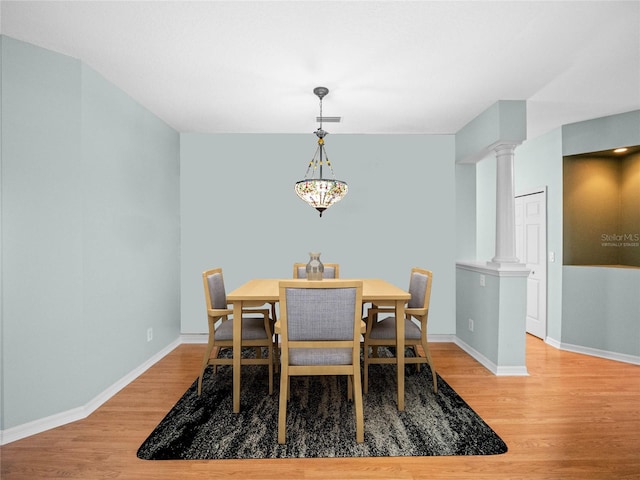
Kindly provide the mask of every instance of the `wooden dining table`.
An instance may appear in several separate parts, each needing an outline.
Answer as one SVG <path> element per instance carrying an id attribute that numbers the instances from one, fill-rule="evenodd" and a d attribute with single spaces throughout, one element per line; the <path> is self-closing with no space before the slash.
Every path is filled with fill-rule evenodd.
<path id="1" fill-rule="evenodd" d="M 281 279 L 252 279 L 234 290 L 227 295 L 227 302 L 233 305 L 233 319 L 241 319 L 243 306 L 279 302 L 279 283 Z M 395 306 L 395 314 L 397 319 L 403 319 L 405 315 L 405 305 L 411 297 L 408 292 L 382 279 L 357 279 L 363 281 L 363 302 L 369 302 L 379 305 Z M 241 355 L 242 321 L 233 321 L 233 408 L 234 414 L 240 412 L 241 371 Z M 396 321 L 397 383 L 397 404 L 398 410 L 404 410 L 404 340 L 405 336 L 404 327 L 404 321 Z M 329 283 L 338 279 L 324 279 L 321 281 Z M 299 279 L 302 287 L 308 279 Z"/>

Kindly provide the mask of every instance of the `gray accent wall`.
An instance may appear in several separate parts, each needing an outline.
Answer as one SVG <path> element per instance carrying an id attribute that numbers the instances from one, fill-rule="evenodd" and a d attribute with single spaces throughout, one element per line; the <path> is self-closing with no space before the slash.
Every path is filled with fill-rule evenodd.
<path id="1" fill-rule="evenodd" d="M 74 59 L 4 36 L 2 40 L 1 222 L 2 424 L 3 430 L 81 407 L 177 339 L 180 330 L 179 221 L 179 134 L 87 66 Z M 146 329 L 153 328 L 153 341 L 147 342 Z"/>
<path id="2" fill-rule="evenodd" d="M 402 288 L 408 288 L 410 269 L 416 265 L 434 271 L 429 328 L 429 334 L 455 334 L 456 189 L 455 184 L 454 137 L 450 135 L 355 135 L 329 134 L 326 138 L 326 148 L 337 178 L 348 182 L 349 194 L 325 212 L 322 216 L 295 195 L 294 184 L 303 177 L 316 147 L 316 137 L 311 132 L 307 135 L 181 134 L 181 205 L 182 239 L 181 268 L 183 333 L 204 333 L 207 327 L 201 272 L 209 268 L 222 267 L 227 293 L 253 277 L 291 277 L 293 262 L 307 262 L 311 251 L 321 252 L 321 260 L 339 264 L 342 278 L 382 277 Z"/>

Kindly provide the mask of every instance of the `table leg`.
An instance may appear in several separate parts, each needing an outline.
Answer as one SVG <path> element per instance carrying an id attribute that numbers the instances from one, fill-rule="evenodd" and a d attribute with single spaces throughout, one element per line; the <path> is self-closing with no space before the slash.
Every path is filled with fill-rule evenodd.
<path id="1" fill-rule="evenodd" d="M 404 308 L 404 300 L 398 300 L 396 303 L 396 345 L 397 367 L 397 389 L 398 387 L 397 398 L 398 410 L 402 411 L 405 409 L 404 402 L 404 377 L 405 355 L 405 330 L 404 319 L 405 315 Z"/>
<path id="2" fill-rule="evenodd" d="M 233 304 L 233 409 L 234 413 L 240 413 L 240 400 L 241 378 L 241 359 L 242 351 L 241 347 L 242 329 L 242 301 L 238 301 Z"/>

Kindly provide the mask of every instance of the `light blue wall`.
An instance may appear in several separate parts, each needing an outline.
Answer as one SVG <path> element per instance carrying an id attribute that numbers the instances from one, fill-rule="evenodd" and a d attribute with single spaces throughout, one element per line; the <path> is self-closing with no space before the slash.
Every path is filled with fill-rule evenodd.
<path id="1" fill-rule="evenodd" d="M 103 372 L 102 363 L 108 361 L 109 366 L 102 375 L 89 375 L 89 385 L 100 391 L 141 364 L 152 355 L 176 339 L 179 332 L 179 300 L 180 296 L 179 265 L 180 228 L 179 217 L 179 134 L 91 69 L 82 65 L 82 138 L 83 258 L 83 285 L 84 321 L 87 327 L 89 371 Z M 146 336 L 148 327 L 153 328 L 153 342 L 147 342 Z"/>
<path id="2" fill-rule="evenodd" d="M 495 255 L 496 227 L 496 159 L 493 149 L 500 144 L 519 144 L 526 137 L 526 103 L 522 101 L 499 101 L 471 121 L 456 134 L 457 187 L 469 188 L 467 193 L 457 192 L 458 211 L 465 215 L 474 211 L 474 221 L 464 226 L 462 217 L 457 220 L 459 235 L 468 235 L 474 243 L 458 241 L 459 264 L 456 271 L 456 335 L 466 349 L 474 351 L 485 365 L 499 373 L 507 369 L 519 372 L 525 371 L 525 332 L 526 286 L 524 279 L 518 276 L 504 276 L 498 269 L 486 265 Z M 475 325 L 472 332 L 468 326 L 471 319 Z M 467 184 L 472 177 L 476 183 L 472 187 Z M 481 287 L 481 274 L 484 278 L 485 285 Z M 468 169 L 473 167 L 473 175 Z"/>
<path id="3" fill-rule="evenodd" d="M 638 335 L 636 327 L 629 329 L 629 317 L 638 325 L 638 300 L 640 293 L 635 282 L 636 290 L 616 287 L 625 285 L 629 276 L 638 275 L 638 270 L 614 269 L 599 267 L 596 279 L 600 289 L 585 288 L 585 283 L 596 274 L 588 269 L 562 266 L 563 223 L 562 214 L 563 207 L 562 176 L 563 155 L 570 155 L 640 144 L 640 111 L 634 111 L 564 126 L 534 140 L 526 142 L 516 150 L 515 172 L 516 192 L 547 185 L 548 250 L 556 253 L 556 262 L 548 264 L 548 336 L 557 342 L 582 347 L 605 350 L 613 354 L 628 354 L 630 342 L 636 346 L 640 341 L 637 337 L 630 340 L 624 333 L 618 335 L 612 332 L 627 332 L 630 336 Z M 589 301 L 601 305 L 616 305 L 605 314 L 598 308 L 584 308 L 587 295 Z M 609 332 L 604 347 L 602 331 Z M 633 354 L 638 356 L 640 352 L 636 349 Z M 595 329 L 589 325 L 599 325 Z"/>
<path id="4" fill-rule="evenodd" d="M 480 353 L 494 364 L 498 366 L 499 356 L 499 316 L 500 282 L 497 276 L 485 275 L 486 282 L 484 287 L 480 286 L 480 273 L 458 267 L 456 277 L 457 308 L 456 313 L 458 319 L 456 336 L 466 344 L 470 346 Z M 469 331 L 468 319 L 474 320 L 474 332 Z"/>
<path id="5" fill-rule="evenodd" d="M 79 61 L 6 37 L 2 37 L 2 319 L 2 430 L 82 406 L 165 347 L 179 335 L 179 135 Z M 154 328 L 154 341 L 146 343 L 146 328 Z"/>
<path id="6" fill-rule="evenodd" d="M 483 261 L 489 261 L 495 256 L 496 238 L 496 189 L 497 161 L 494 152 L 476 164 L 476 168 L 477 184 L 476 189 L 477 233 L 476 258 Z"/>
<path id="7" fill-rule="evenodd" d="M 556 341 L 561 341 L 562 317 L 562 264 L 563 226 L 562 139 L 561 129 L 555 129 L 540 137 L 526 142 L 516 149 L 514 167 L 515 186 L 516 194 L 543 187 L 547 187 L 547 248 L 549 252 L 554 252 L 556 261 L 547 263 L 547 336 Z"/>
<path id="8" fill-rule="evenodd" d="M 564 306 L 563 311 L 562 343 L 633 356 L 640 359 L 640 268 L 616 268 L 577 266 L 568 266 L 564 268 L 563 283 Z"/>
<path id="9" fill-rule="evenodd" d="M 640 330 L 639 326 L 640 294 L 639 269 L 609 268 L 605 267 L 580 269 L 568 266 L 563 268 L 563 304 L 562 343 L 603 350 L 617 354 L 632 354 L 637 360 L 640 356 Z M 621 146 L 640 145 L 640 110 L 562 126 L 562 154 L 569 155 L 605 150 Z M 590 295 L 587 303 L 600 305 L 598 308 L 584 309 L 586 295 Z M 595 290 L 588 280 L 592 280 L 601 287 Z M 607 306 L 606 311 L 602 311 L 602 306 Z M 562 168 L 561 158 L 558 168 Z"/>
<path id="10" fill-rule="evenodd" d="M 476 164 L 456 164 L 455 172 L 456 186 L 456 233 L 457 243 L 456 258 L 463 260 L 474 260 L 477 258 L 476 249 L 477 222 L 476 201 Z"/>
<path id="11" fill-rule="evenodd" d="M 302 178 L 316 146 L 314 135 L 222 135 L 182 134 L 181 139 L 181 206 L 182 238 L 181 267 L 183 333 L 203 333 L 207 329 L 201 274 L 206 268 L 223 267 L 228 292 L 253 277 L 291 277 L 293 262 L 307 262 L 309 251 L 319 251 L 323 261 L 340 263 L 341 277 L 382 277 L 403 288 L 408 288 L 410 268 L 416 265 L 434 271 L 429 334 L 455 334 L 455 269 L 456 247 L 454 157 L 453 135 L 328 135 L 326 147 L 337 177 L 349 183 L 349 195 L 320 216 L 294 194 L 293 184 Z"/>
<path id="12" fill-rule="evenodd" d="M 88 378 L 83 366 L 83 344 L 84 332 L 82 294 L 82 227 L 80 93 L 81 87 L 80 62 L 3 37 L 2 104 L 2 250 L 3 394 L 3 429 L 78 406 L 79 385 Z"/>
<path id="13" fill-rule="evenodd" d="M 464 202 L 474 205 L 476 230 L 473 234 L 475 241 L 473 248 L 473 255 L 470 259 L 464 252 L 458 259 L 491 260 L 495 255 L 496 213 L 496 155 L 493 149 L 499 143 L 518 145 L 526 139 L 526 102 L 518 100 L 501 100 L 492 105 L 462 128 L 456 135 L 456 162 L 460 165 L 474 165 L 475 177 L 474 196 L 465 198 Z M 516 147 L 516 158 L 520 147 Z M 470 209 L 462 209 L 463 213 Z"/>
<path id="14" fill-rule="evenodd" d="M 314 135 L 179 135 L 79 61 L 2 36 L 1 41 L 1 223 L 1 429 L 5 429 L 83 405 L 184 333 L 200 333 L 206 330 L 200 273 L 208 267 L 223 266 L 229 291 L 253 276 L 290 276 L 293 261 L 306 261 L 309 250 L 321 251 L 323 260 L 340 262 L 342 277 L 379 276 L 405 288 L 412 265 L 434 270 L 430 334 L 456 333 L 456 283 L 463 317 L 465 305 L 474 305 L 476 318 L 504 315 L 485 301 L 494 294 L 473 300 L 478 274 L 456 274 L 455 259 L 488 251 L 483 212 L 491 207 L 474 204 L 477 189 L 490 189 L 491 166 L 454 165 L 456 154 L 452 135 L 329 135 L 327 147 L 338 177 L 348 182 L 352 193 L 321 218 L 293 194 L 293 183 L 302 177 L 315 147 Z M 516 190 L 546 184 L 549 189 L 549 249 L 561 254 L 561 152 L 580 153 L 582 141 L 591 149 L 610 148 L 626 131 L 627 144 L 639 144 L 638 111 L 624 115 L 568 126 L 519 147 L 516 151 Z M 608 302 L 612 304 L 606 332 L 613 332 L 604 347 L 628 352 L 630 339 L 614 340 L 632 331 L 637 304 L 615 303 L 614 291 L 635 293 L 637 271 L 623 273 L 598 271 Z M 572 301 L 563 302 L 562 288 L 579 291 L 583 276 L 563 288 L 560 261 L 549 269 L 549 335 L 556 339 L 581 341 L 597 349 L 598 332 L 582 337 L 573 318 L 562 325 L 562 309 L 571 308 Z M 495 345 L 498 324 L 481 330 L 489 357 L 514 356 Z M 154 328 L 154 341 L 146 342 L 146 328 Z M 607 133 L 594 143 L 594 132 Z M 624 318 L 623 322 L 610 324 L 610 318 Z M 486 291 L 494 291 L 488 276 Z"/>
<path id="15" fill-rule="evenodd" d="M 628 112 L 566 125 L 562 126 L 562 154 L 566 156 L 571 155 L 605 150 L 623 146 L 640 145 L 640 110 Z"/>
<path id="16" fill-rule="evenodd" d="M 455 134 L 456 154 L 456 163 L 476 163 L 489 154 L 493 154 L 492 149 L 498 143 L 520 144 L 526 137 L 526 102 L 522 100 L 500 100 L 492 105 L 467 124 Z"/>
<path id="17" fill-rule="evenodd" d="M 526 333 L 527 276 L 509 277 L 495 277 L 488 275 L 485 282 L 490 285 L 494 282 L 498 283 L 499 293 L 499 310 L 498 317 L 499 321 L 498 334 L 498 368 L 503 369 L 507 367 L 523 368 L 522 373 L 526 364 Z"/>
<path id="18" fill-rule="evenodd" d="M 4 334 L 3 309 L 0 303 L 0 431 L 2 429 L 4 414 L 4 367 L 5 361 L 3 343 Z M 1 106 L 2 92 L 2 84 L 3 44 L 4 38 L 0 34 L 0 188 L 2 185 L 2 110 Z M 3 288 L 2 281 L 3 277 L 2 272 L 3 243 L 2 224 L 2 209 L 3 211 L 2 191 L 0 191 L 0 302 L 2 301 L 2 294 Z"/>

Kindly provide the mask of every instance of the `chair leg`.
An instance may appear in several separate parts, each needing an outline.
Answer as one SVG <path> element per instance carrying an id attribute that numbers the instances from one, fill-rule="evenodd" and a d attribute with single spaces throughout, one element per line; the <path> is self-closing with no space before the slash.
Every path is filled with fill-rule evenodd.
<path id="1" fill-rule="evenodd" d="M 348 401 L 352 401 L 353 399 L 353 387 L 354 389 L 353 382 L 354 384 L 352 375 L 347 375 L 347 397 Z"/>
<path id="2" fill-rule="evenodd" d="M 421 341 L 425 356 L 430 367 L 433 379 L 434 394 L 435 393 L 437 393 L 437 375 L 435 370 L 430 352 L 428 345 L 426 341 Z"/>
<path id="3" fill-rule="evenodd" d="M 289 395 L 289 384 L 288 369 L 284 366 L 281 370 L 280 395 L 279 402 L 278 429 L 278 444 L 286 444 L 286 424 L 287 402 Z"/>
<path id="4" fill-rule="evenodd" d="M 207 349 L 203 358 L 200 375 L 198 379 L 198 396 L 200 396 L 202 391 L 202 385 L 203 377 L 205 370 L 209 363 L 209 361 L 214 345 L 212 340 L 210 336 L 208 344 Z M 216 373 L 217 366 L 214 366 L 214 373 Z"/>
<path id="5" fill-rule="evenodd" d="M 275 333 L 273 335 L 273 341 L 275 356 L 275 373 L 279 372 L 279 344 L 278 335 Z M 277 321 L 276 309 L 276 305 L 273 301 L 271 304 L 270 302 L 271 312 L 271 332 L 275 332 L 275 325 Z"/>
<path id="6" fill-rule="evenodd" d="M 277 334 L 274 334 L 274 340 L 273 345 L 275 369 L 275 371 L 277 374 L 280 370 L 280 354 L 278 336 Z"/>
<path id="7" fill-rule="evenodd" d="M 274 360 L 273 353 L 273 347 L 271 344 L 268 348 L 268 356 L 269 362 L 268 366 L 269 380 L 269 395 L 273 395 L 273 379 L 274 365 L 273 358 Z"/>
<path id="8" fill-rule="evenodd" d="M 368 393 L 368 368 L 369 364 L 368 359 L 368 346 L 365 345 L 364 353 L 363 370 L 363 389 L 365 394 Z"/>
<path id="9" fill-rule="evenodd" d="M 378 350 L 376 346 L 371 346 L 365 343 L 364 351 L 363 372 L 363 382 L 364 386 L 363 389 L 365 394 L 369 393 L 368 392 L 368 385 L 369 381 L 368 376 L 368 371 L 370 363 L 369 360 L 369 346 L 372 350 L 372 353 Z"/>
<path id="10" fill-rule="evenodd" d="M 437 375 L 434 367 L 432 363 L 430 361 L 430 366 L 432 374 L 433 379 L 434 393 L 437 393 L 438 389 L 437 382 Z"/>
<path id="11" fill-rule="evenodd" d="M 198 396 L 200 396 L 202 392 L 202 383 L 203 379 L 204 369 L 202 369 L 200 375 L 198 379 L 198 385 L 197 392 Z"/>
<path id="12" fill-rule="evenodd" d="M 414 354 L 415 357 L 419 357 L 419 353 L 418 350 L 417 345 L 412 346 Z M 418 373 L 419 372 L 421 371 L 421 363 L 416 363 L 416 367 Z"/>
<path id="13" fill-rule="evenodd" d="M 353 378 L 353 386 L 354 392 L 353 392 L 355 412 L 356 430 L 356 443 L 364 443 L 364 429 L 363 408 L 362 389 L 361 385 L 360 372 L 359 368 L 356 367 Z"/>

